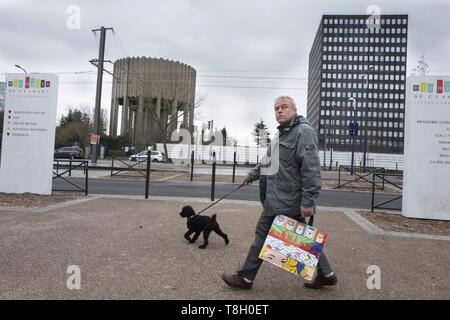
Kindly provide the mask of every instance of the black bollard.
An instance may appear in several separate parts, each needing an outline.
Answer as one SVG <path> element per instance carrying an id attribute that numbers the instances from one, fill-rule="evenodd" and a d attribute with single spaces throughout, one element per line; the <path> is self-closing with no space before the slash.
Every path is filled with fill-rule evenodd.
<path id="1" fill-rule="evenodd" d="M 215 181 L 216 163 L 216 155 L 214 151 L 213 153 L 213 158 L 212 173 L 212 177 L 211 194 L 211 201 L 214 201 L 215 185 Z"/>
<path id="2" fill-rule="evenodd" d="M 146 176 L 145 193 L 145 199 L 148 199 L 149 191 L 149 185 L 150 173 L 151 155 L 151 151 L 149 150 L 147 150 L 147 169 Z"/>
<path id="3" fill-rule="evenodd" d="M 88 161 L 86 161 L 85 164 L 85 194 L 87 197 L 88 193 L 88 172 L 89 168 L 88 165 Z"/>
<path id="4" fill-rule="evenodd" d="M 234 184 L 235 180 L 235 176 L 236 162 L 236 151 L 234 152 L 233 167 L 232 181 Z"/>
<path id="5" fill-rule="evenodd" d="M 194 152 L 192 149 L 191 156 L 191 172 L 190 181 L 193 181 L 194 164 Z"/>

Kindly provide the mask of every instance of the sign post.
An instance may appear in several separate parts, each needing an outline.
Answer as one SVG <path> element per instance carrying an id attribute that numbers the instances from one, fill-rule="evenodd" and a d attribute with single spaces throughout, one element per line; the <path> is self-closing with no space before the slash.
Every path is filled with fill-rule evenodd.
<path id="1" fill-rule="evenodd" d="M 445 77 L 439 76 L 412 76 L 407 79 L 407 92 L 405 112 L 404 176 L 404 187 L 402 201 L 402 214 L 407 217 L 450 220 L 450 200 L 448 188 L 450 173 L 450 76 Z"/>
<path id="2" fill-rule="evenodd" d="M 22 74 L 7 74 L 6 95 L 0 173 L 0 192 L 15 193 L 23 193 L 28 192 L 40 194 L 51 194 L 52 186 L 52 174 L 55 136 L 58 82 L 58 76 L 50 74 Z"/>

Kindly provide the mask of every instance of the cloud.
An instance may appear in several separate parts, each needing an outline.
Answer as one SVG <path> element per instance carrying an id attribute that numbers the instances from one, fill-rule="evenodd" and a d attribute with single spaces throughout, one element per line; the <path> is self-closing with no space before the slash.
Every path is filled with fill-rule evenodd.
<path id="1" fill-rule="evenodd" d="M 226 127 L 231 135 L 238 138 L 240 143 L 250 138 L 254 123 L 262 119 L 271 127 L 271 133 L 275 132 L 276 124 L 273 116 L 272 103 L 277 96 L 287 94 L 293 96 L 297 101 L 300 113 L 306 114 L 308 55 L 322 15 L 330 13 L 357 13 L 364 14 L 370 5 L 378 5 L 382 13 L 408 13 L 410 17 L 408 41 L 408 70 L 412 69 L 423 52 L 431 70 L 450 70 L 447 57 L 450 47 L 450 30 L 446 13 L 450 8 L 448 1 L 359 1 L 298 1 L 294 0 L 244 1 L 178 0 L 156 1 L 71 1 L 1 1 L 0 8 L 0 39 L 2 46 L 0 53 L 0 72 L 17 72 L 13 64 L 19 64 L 31 71 L 52 72 L 96 70 L 88 61 L 98 55 L 98 42 L 91 30 L 100 26 L 113 27 L 116 33 L 107 32 L 106 59 L 112 60 L 126 56 L 138 56 L 161 57 L 180 61 L 194 67 L 198 71 L 197 91 L 208 93 L 208 100 L 200 107 L 205 121 L 214 119 L 217 126 Z M 95 105 L 95 73 L 71 75 L 61 74 L 58 107 L 58 115 L 67 111 L 67 105 L 77 106 L 81 104 Z M 66 27 L 68 17 L 67 8 L 71 5 L 78 5 L 81 11 L 81 30 L 71 30 Z M 102 108 L 110 109 L 111 76 L 104 75 L 105 84 L 102 99 Z M 235 78 L 224 78 L 231 75 Z"/>

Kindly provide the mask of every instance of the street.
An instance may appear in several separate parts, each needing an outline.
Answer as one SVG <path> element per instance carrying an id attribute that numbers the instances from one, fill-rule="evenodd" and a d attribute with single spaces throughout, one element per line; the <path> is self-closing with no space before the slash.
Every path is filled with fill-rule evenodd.
<path id="1" fill-rule="evenodd" d="M 150 181 L 149 194 L 155 196 L 186 197 L 207 198 L 211 198 L 211 184 L 206 182 L 174 181 Z M 144 198 L 145 190 L 145 181 L 132 179 L 110 179 L 90 178 L 88 186 L 89 194 L 135 195 L 142 195 Z M 359 192 L 326 190 L 322 190 L 318 202 L 320 206 L 369 209 L 371 208 L 371 192 Z M 238 191 L 230 195 L 227 199 L 240 200 L 248 200 L 259 201 L 259 191 L 258 186 L 251 185 L 242 188 Z M 215 200 L 236 188 L 238 184 L 224 183 L 216 183 L 215 188 Z M 60 179 L 53 180 L 53 189 L 77 190 L 68 183 Z M 376 192 L 375 203 L 380 203 L 396 197 L 396 195 Z M 401 199 L 389 203 L 389 207 L 401 209 Z M 81 186 L 84 186 L 84 178 L 70 178 L 68 179 Z"/>

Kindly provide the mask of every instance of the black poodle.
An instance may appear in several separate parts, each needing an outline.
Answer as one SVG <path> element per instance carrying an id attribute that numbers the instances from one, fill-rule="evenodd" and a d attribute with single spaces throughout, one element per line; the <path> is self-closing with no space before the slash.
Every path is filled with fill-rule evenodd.
<path id="1" fill-rule="evenodd" d="M 203 230 L 204 243 L 198 247 L 203 250 L 208 244 L 208 238 L 211 231 L 215 232 L 225 240 L 225 244 L 228 246 L 229 240 L 226 234 L 221 231 L 219 225 L 216 221 L 216 214 L 213 214 L 212 217 L 201 215 L 197 215 L 191 206 L 184 206 L 180 214 L 181 217 L 187 218 L 187 224 L 188 230 L 184 236 L 190 243 L 194 243 L 197 239 Z M 195 233 L 192 239 L 190 237 L 191 233 Z"/>

